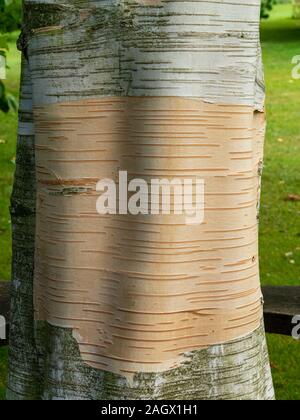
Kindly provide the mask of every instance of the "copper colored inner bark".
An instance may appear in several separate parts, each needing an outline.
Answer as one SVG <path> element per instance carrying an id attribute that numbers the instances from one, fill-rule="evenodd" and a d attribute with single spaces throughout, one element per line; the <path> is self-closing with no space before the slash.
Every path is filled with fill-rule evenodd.
<path id="1" fill-rule="evenodd" d="M 126 375 L 136 372 L 162 371 L 176 367 L 183 361 L 185 353 L 215 344 L 227 342 L 247 334 L 259 327 L 262 315 L 259 279 L 257 209 L 259 182 L 258 168 L 261 159 L 264 130 L 264 115 L 253 111 L 252 107 L 205 103 L 201 100 L 163 97 L 117 98 L 113 97 L 44 106 L 35 109 L 37 175 L 38 183 L 35 288 L 35 316 L 37 320 L 46 320 L 53 325 L 72 329 L 84 361 L 95 368 Z M 153 178 L 189 178 L 197 176 L 205 180 L 205 219 L 202 225 L 185 225 L 185 215 L 99 215 L 96 210 L 97 199 L 96 182 L 103 178 L 118 179 L 119 170 L 127 170 L 130 178 L 142 178 L 148 181 Z"/>

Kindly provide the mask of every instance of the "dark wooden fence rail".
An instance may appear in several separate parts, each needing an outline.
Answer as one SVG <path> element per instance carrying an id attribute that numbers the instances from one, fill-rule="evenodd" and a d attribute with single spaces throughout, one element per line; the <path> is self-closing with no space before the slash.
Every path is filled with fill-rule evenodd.
<path id="1" fill-rule="evenodd" d="M 263 288 L 263 293 L 265 302 L 264 307 L 264 315 L 266 331 L 272 334 L 278 334 L 290 336 L 295 325 L 291 322 L 296 315 L 300 315 L 300 287 L 288 286 L 278 287 L 268 286 Z M 9 324 L 9 312 L 10 300 L 9 296 L 10 282 L 0 282 L 0 315 L 4 316 L 7 322 L 6 326 L 7 336 L 6 340 L 0 340 L 0 347 L 8 344 Z"/>
<path id="2" fill-rule="evenodd" d="M 269 333 L 291 336 L 292 331 L 295 326 L 292 322 L 294 317 L 300 314 L 300 286 L 267 286 L 262 288 L 265 302 L 264 309 L 264 315 L 266 331 Z"/>

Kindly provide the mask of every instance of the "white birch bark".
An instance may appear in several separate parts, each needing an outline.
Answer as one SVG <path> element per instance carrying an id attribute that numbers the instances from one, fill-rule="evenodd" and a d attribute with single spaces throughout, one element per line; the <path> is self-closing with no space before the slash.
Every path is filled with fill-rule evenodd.
<path id="1" fill-rule="evenodd" d="M 262 165 L 264 92 L 259 37 L 260 0 L 234 0 L 228 3 L 219 0 L 209 1 L 176 0 L 140 2 L 133 0 L 72 1 L 32 0 L 24 2 L 24 31 L 21 43 L 28 57 L 30 78 L 37 131 L 29 120 L 24 126 L 21 112 L 20 132 L 26 137 L 20 137 L 20 157 L 25 153 L 32 153 L 33 136 L 36 132 L 40 142 L 36 151 L 38 156 L 37 174 L 44 163 L 41 151 L 41 133 L 47 131 L 49 125 L 40 116 L 60 105 L 72 106 L 109 97 L 179 98 L 199 100 L 212 106 L 242 107 L 254 115 L 247 127 L 250 137 L 252 169 L 256 172 L 254 190 L 258 206 L 259 179 Z M 23 255 L 15 254 L 13 314 L 8 399 L 15 399 L 254 399 L 273 399 L 274 395 L 263 325 L 230 341 L 226 340 L 186 352 L 178 367 L 149 372 L 144 369 L 135 372 L 131 379 L 113 370 L 96 368 L 87 362 L 73 330 L 77 326 L 53 321 L 57 314 L 49 302 L 49 296 L 40 285 L 35 285 L 35 293 L 39 295 L 34 308 L 32 303 L 34 207 L 31 195 L 29 204 L 31 220 L 27 220 L 23 214 L 14 220 L 15 248 L 22 249 Z M 19 191 L 20 185 L 17 173 L 14 199 L 24 207 L 28 197 Z M 88 185 L 79 186 L 74 182 L 72 192 L 80 194 Z M 29 116 L 31 112 L 31 100 L 24 98 L 23 103 Z M 45 318 L 35 316 L 44 310 L 36 308 L 42 300 L 42 307 L 47 307 Z M 25 272 L 18 271 L 22 258 L 30 268 Z M 28 230 L 25 238 L 21 236 L 25 219 Z M 34 164 L 32 156 L 28 169 L 32 175 Z M 257 268 L 257 259 L 253 258 L 251 269 Z M 24 253 L 25 240 L 31 251 Z M 20 173 L 26 169 L 20 160 Z M 64 173 L 66 166 L 62 164 L 58 169 Z M 33 192 L 35 182 L 31 176 Z M 26 77 L 23 90 L 27 89 Z M 38 212 L 38 225 L 41 219 Z"/>

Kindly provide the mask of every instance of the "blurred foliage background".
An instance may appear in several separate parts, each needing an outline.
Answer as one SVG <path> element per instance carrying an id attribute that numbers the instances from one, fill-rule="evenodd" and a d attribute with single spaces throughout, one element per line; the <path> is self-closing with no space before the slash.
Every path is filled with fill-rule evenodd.
<path id="1" fill-rule="evenodd" d="M 261 35 L 266 77 L 268 126 L 265 153 L 265 165 L 263 181 L 260 239 L 261 280 L 263 284 L 282 285 L 300 285 L 300 280 L 300 105 L 300 80 L 293 79 L 291 75 L 293 67 L 292 58 L 300 54 L 300 20 L 292 19 L 293 14 L 291 0 L 283 0 L 271 1 L 263 0 L 262 13 Z M 0 0 L 0 54 L 5 54 L 7 61 L 7 79 L 0 84 L 0 107 L 5 113 L 0 111 L 0 280 L 10 280 L 11 250 L 11 228 L 9 212 L 9 203 L 14 170 L 17 124 L 17 113 L 7 111 L 15 109 L 18 98 L 20 69 L 20 54 L 16 47 L 16 42 L 19 35 L 21 16 L 21 0 Z M 269 335 L 268 340 L 271 363 L 277 398 L 283 400 L 300 400 L 300 358 L 299 343 L 291 338 Z M 0 398 L 4 399 L 7 368 L 7 349 L 3 348 L 0 351 Z"/>
<path id="2" fill-rule="evenodd" d="M 19 30 L 21 26 L 22 6 L 21 0 L 0 0 L 0 55 L 4 58 L 6 63 L 7 54 L 9 47 L 9 38 L 8 34 L 13 32 Z M 3 80 L 0 80 L 0 111 L 4 112 L 15 111 L 17 110 L 17 102 L 15 96 L 11 92 L 7 91 L 6 86 Z"/>
<path id="3" fill-rule="evenodd" d="M 11 32 L 18 30 L 21 26 L 22 4 L 21 0 L 0 0 L 0 29 L 2 33 L 6 33 Z"/>

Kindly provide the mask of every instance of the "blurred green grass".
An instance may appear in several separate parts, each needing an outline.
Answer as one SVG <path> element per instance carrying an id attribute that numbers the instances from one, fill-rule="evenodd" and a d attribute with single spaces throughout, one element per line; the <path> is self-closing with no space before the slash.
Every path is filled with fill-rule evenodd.
<path id="1" fill-rule="evenodd" d="M 291 194 L 300 194 L 300 80 L 293 80 L 291 74 L 293 66 L 292 61 L 293 56 L 300 55 L 300 21 L 294 20 L 290 18 L 292 14 L 291 4 L 276 6 L 269 20 L 262 23 L 262 42 L 267 92 L 267 113 L 268 123 L 265 153 L 265 165 L 263 181 L 260 240 L 261 279 L 263 284 L 280 285 L 300 285 L 300 202 L 284 201 Z M 268 342 L 273 376 L 277 399 L 284 400 L 300 400 L 300 350 L 299 343 L 291 338 L 268 335 Z"/>
<path id="2" fill-rule="evenodd" d="M 282 285 L 296 285 L 300 283 L 300 203 L 285 200 L 289 194 L 300 194 L 300 80 L 293 80 L 291 76 L 293 56 L 300 55 L 300 21 L 292 20 L 291 4 L 276 6 L 269 20 L 262 23 L 262 41 L 267 89 L 267 103 L 268 123 L 263 184 L 260 239 L 261 277 L 263 284 Z M 5 115 L 0 113 L 0 139 L 6 142 L 0 144 L 0 265 L 0 279 L 10 279 L 10 270 L 11 248 L 9 213 L 8 209 L 14 165 L 16 130 L 16 114 Z M 284 400 L 300 400 L 300 343 L 288 337 L 268 336 L 268 343 L 277 399 Z M 14 94 L 18 95 L 20 56 L 14 45 L 16 33 L 11 38 L 8 60 L 9 66 L 7 86 Z M 0 349 L 0 399 L 4 398 L 7 357 L 7 349 Z"/>
<path id="3" fill-rule="evenodd" d="M 11 228 L 9 210 L 9 205 L 13 179 L 13 175 L 15 167 L 16 140 L 17 132 L 17 115 L 14 113 L 4 114 L 0 111 L 0 280 L 9 280 L 11 276 Z M 7 70 L 7 79 L 5 82 L 7 89 L 18 98 L 19 91 L 20 55 L 16 48 L 16 41 L 19 33 L 14 33 L 9 35 L 9 49 L 7 57 L 7 62 L 9 66 Z M 5 399 L 5 386 L 7 374 L 7 348 L 0 348 L 0 400 Z"/>
<path id="4" fill-rule="evenodd" d="M 17 115 L 14 113 L 5 114 L 0 111 L 0 280 L 10 280 L 11 250 L 11 231 L 9 209 L 9 202 L 15 164 L 15 153 L 17 129 Z M 7 79 L 5 82 L 7 89 L 17 97 L 19 92 L 20 55 L 15 46 L 18 34 L 14 33 L 9 36 L 9 50 L 7 58 L 7 62 L 9 66 L 7 70 Z"/>

